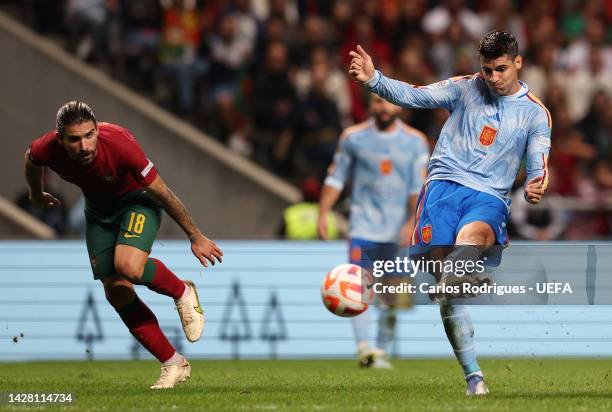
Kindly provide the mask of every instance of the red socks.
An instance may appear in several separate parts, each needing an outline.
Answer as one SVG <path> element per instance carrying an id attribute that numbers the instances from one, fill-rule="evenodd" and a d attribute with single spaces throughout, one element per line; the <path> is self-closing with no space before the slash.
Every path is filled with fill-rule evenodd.
<path id="1" fill-rule="evenodd" d="M 122 309 L 117 311 L 121 318 L 132 334 L 142 345 L 162 363 L 167 361 L 175 354 L 175 350 L 166 337 L 161 329 L 155 316 L 151 310 L 136 296 L 135 300 Z M 185 283 L 178 278 L 160 261 L 153 258 L 149 258 L 145 266 L 143 275 L 140 282 L 155 292 L 161 294 L 177 299 L 181 298 L 184 292 L 186 287 Z"/>
<path id="2" fill-rule="evenodd" d="M 162 363 L 174 356 L 175 350 L 166 337 L 161 329 L 155 316 L 151 310 L 136 296 L 134 301 L 129 304 L 125 307 L 117 311 L 119 315 L 134 337 L 152 354 Z"/>
<path id="3" fill-rule="evenodd" d="M 160 261 L 154 258 L 149 258 L 146 263 L 143 275 L 141 279 L 141 283 L 147 286 L 151 291 L 171 297 L 175 300 L 181 298 L 185 290 L 186 284 L 181 280 Z"/>

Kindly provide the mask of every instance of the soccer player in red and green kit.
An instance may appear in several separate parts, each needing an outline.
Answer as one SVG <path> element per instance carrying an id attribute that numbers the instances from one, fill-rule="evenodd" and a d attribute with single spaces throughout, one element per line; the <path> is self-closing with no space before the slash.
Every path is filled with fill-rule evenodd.
<path id="1" fill-rule="evenodd" d="M 102 282 L 108 302 L 112 305 L 135 338 L 162 363 L 161 375 L 151 389 L 171 388 L 190 377 L 191 367 L 185 358 L 174 349 L 162 331 L 154 314 L 137 296 L 133 284 L 141 284 L 156 292 L 173 298 L 187 339 L 192 343 L 200 338 L 204 325 L 204 317 L 195 286 L 192 282 L 181 280 L 160 261 L 149 256 L 160 223 L 162 207 L 189 236 L 193 253 L 204 267 L 222 260 L 222 250 L 198 229 L 184 205 L 166 185 L 158 173 L 152 161 L 147 158 L 137 141 L 127 129 L 111 123 L 98 123 L 91 108 L 85 102 L 71 101 L 60 107 L 56 119 L 56 129 L 33 141 L 25 155 L 25 174 L 29 186 L 31 202 L 42 207 L 54 207 L 60 202 L 44 190 L 42 183 L 42 167 L 49 167 L 63 179 L 80 187 L 86 199 L 85 212 L 87 225 L 86 241 L 94 278 Z"/>

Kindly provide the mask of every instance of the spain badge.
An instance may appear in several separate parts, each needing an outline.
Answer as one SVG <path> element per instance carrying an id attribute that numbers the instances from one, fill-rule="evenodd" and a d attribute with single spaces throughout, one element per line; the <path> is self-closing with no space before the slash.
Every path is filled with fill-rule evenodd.
<path id="1" fill-rule="evenodd" d="M 484 146 L 488 146 L 492 145 L 495 140 L 497 134 L 497 130 L 492 127 L 485 125 L 482 130 L 480 136 L 480 143 Z"/>
<path id="2" fill-rule="evenodd" d="M 393 164 L 391 160 L 389 159 L 385 159 L 380 162 L 379 167 L 381 174 L 386 175 L 392 174 L 391 173 L 393 169 Z"/>
<path id="3" fill-rule="evenodd" d="M 428 244 L 431 242 L 432 238 L 432 228 L 431 224 L 430 224 L 423 226 L 421 229 L 421 238 L 423 242 Z"/>

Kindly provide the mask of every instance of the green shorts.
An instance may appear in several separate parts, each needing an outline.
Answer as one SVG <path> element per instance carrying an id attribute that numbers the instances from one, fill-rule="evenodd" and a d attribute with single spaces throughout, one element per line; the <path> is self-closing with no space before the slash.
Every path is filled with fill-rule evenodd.
<path id="1" fill-rule="evenodd" d="M 132 246 L 149 253 L 151 249 L 161 222 L 161 209 L 150 202 L 124 204 L 118 212 L 108 216 L 102 217 L 86 209 L 86 239 L 87 247 L 94 278 L 99 280 L 116 274 L 114 263 L 115 245 L 122 244 Z"/>

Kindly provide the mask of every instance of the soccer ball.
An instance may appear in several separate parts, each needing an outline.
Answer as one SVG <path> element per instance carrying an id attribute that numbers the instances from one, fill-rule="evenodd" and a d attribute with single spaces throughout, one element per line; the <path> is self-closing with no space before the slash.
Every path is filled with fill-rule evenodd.
<path id="1" fill-rule="evenodd" d="M 372 301 L 374 297 L 374 292 L 372 288 L 368 287 L 370 276 L 369 272 L 359 266 L 352 264 L 342 264 L 332 269 L 326 276 L 321 287 L 321 294 L 324 305 L 331 312 L 336 315 L 343 317 L 352 317 L 360 314 L 364 312 Z"/>

